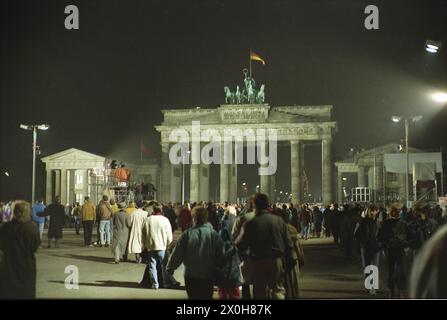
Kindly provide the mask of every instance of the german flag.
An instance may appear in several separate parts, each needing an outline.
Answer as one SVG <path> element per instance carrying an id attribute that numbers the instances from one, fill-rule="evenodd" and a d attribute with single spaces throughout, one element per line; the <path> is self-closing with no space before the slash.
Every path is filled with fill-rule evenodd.
<path id="1" fill-rule="evenodd" d="M 263 58 L 262 59 L 259 55 L 252 51 L 250 51 L 250 60 L 259 61 L 264 65 L 266 64 Z"/>

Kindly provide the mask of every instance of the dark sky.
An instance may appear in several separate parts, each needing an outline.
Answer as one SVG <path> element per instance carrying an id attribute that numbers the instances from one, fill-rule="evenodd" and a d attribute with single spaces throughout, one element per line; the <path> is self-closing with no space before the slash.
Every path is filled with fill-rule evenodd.
<path id="1" fill-rule="evenodd" d="M 267 101 L 270 105 L 304 104 L 332 104 L 340 128 L 335 138 L 335 158 L 344 157 L 349 147 L 364 148 L 399 141 L 403 134 L 402 126 L 392 124 L 389 119 L 392 114 L 423 114 L 425 119 L 412 128 L 411 141 L 414 146 L 434 150 L 447 143 L 447 107 L 431 102 L 427 94 L 437 90 L 447 90 L 447 1 L 344 1 L 215 1 L 144 1 L 140 0 L 76 1 L 72 0 L 40 1 L 2 0 L 0 7 L 1 38 L 0 59 L 0 149 L 0 199 L 15 197 L 30 198 L 31 164 L 31 133 L 19 129 L 19 123 L 49 123 L 52 129 L 39 135 L 39 143 L 44 155 L 73 147 L 103 155 L 124 153 L 130 157 L 139 157 L 139 138 L 157 154 L 159 138 L 152 126 L 162 121 L 160 109 L 197 106 L 214 107 L 223 102 L 223 85 L 234 86 L 243 80 L 241 70 L 247 66 L 249 47 L 266 59 L 267 65 L 254 64 L 254 76 L 258 82 L 266 83 Z M 372 2 L 380 9 L 380 30 L 367 31 L 364 27 L 364 7 Z M 64 28 L 64 7 L 70 4 L 78 5 L 80 12 L 80 30 L 69 31 Z M 426 39 L 442 40 L 444 47 L 438 55 L 430 55 L 423 50 Z M 43 170 L 39 166 L 38 194 L 43 191 Z M 308 167 L 319 168 L 319 159 Z M 3 175 L 8 170 L 10 177 Z"/>

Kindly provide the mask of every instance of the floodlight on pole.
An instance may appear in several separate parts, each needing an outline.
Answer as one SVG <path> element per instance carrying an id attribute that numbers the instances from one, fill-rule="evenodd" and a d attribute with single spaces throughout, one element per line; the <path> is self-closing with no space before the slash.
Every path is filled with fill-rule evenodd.
<path id="1" fill-rule="evenodd" d="M 392 121 L 396 123 L 401 121 L 403 119 L 405 123 L 405 142 L 406 162 L 406 173 L 405 196 L 406 206 L 409 207 L 409 121 L 415 122 L 419 121 L 423 118 L 421 114 L 416 116 L 405 117 L 399 116 L 393 116 L 391 117 Z"/>
<path id="2" fill-rule="evenodd" d="M 431 96 L 432 100 L 439 103 L 447 103 L 447 92 L 434 92 L 436 93 L 432 93 Z"/>
<path id="3" fill-rule="evenodd" d="M 51 127 L 47 124 L 29 125 L 24 124 L 20 124 L 20 128 L 24 130 L 33 131 L 33 142 L 32 147 L 33 151 L 32 170 L 32 188 L 31 203 L 33 204 L 35 201 L 35 179 L 36 173 L 35 175 L 36 167 L 36 160 L 37 138 L 37 132 L 38 130 L 42 130 L 46 131 Z"/>
<path id="4" fill-rule="evenodd" d="M 425 50 L 430 53 L 437 53 L 440 51 L 442 44 L 440 41 L 428 40 L 427 40 L 425 44 Z"/>
<path id="5" fill-rule="evenodd" d="M 392 116 L 391 119 L 393 122 L 397 123 L 401 121 L 401 117 L 399 116 Z"/>

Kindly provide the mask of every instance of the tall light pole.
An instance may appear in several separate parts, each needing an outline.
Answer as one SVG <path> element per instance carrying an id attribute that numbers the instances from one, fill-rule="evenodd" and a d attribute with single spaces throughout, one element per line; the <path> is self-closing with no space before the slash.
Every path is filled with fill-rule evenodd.
<path id="1" fill-rule="evenodd" d="M 405 194 L 406 206 L 409 207 L 409 149 L 409 120 L 413 122 L 416 122 L 422 119 L 422 118 L 421 114 L 417 116 L 404 117 L 400 116 L 392 116 L 391 120 L 396 123 L 400 122 L 403 118 L 405 125 L 405 142 L 406 162 L 406 171 Z"/>
<path id="2" fill-rule="evenodd" d="M 21 129 L 33 131 L 33 144 L 32 146 L 33 150 L 32 171 L 32 190 L 31 203 L 34 204 L 35 200 L 35 182 L 36 160 L 37 138 L 37 130 L 48 130 L 50 126 L 48 124 L 32 125 L 27 125 L 21 124 L 20 127 Z"/>

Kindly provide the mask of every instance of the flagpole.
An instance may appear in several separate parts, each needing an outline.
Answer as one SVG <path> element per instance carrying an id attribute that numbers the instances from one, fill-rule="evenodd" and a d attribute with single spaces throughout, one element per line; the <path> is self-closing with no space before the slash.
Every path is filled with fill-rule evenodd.
<path id="1" fill-rule="evenodd" d="M 249 74 L 251 80 L 252 77 L 252 62 L 251 55 L 252 51 L 250 47 L 249 60 L 249 64 L 250 62 L 249 67 Z"/>
<path id="2" fill-rule="evenodd" d="M 140 139 L 140 162 L 142 162 L 142 152 L 143 154 L 142 147 L 142 139 Z"/>

